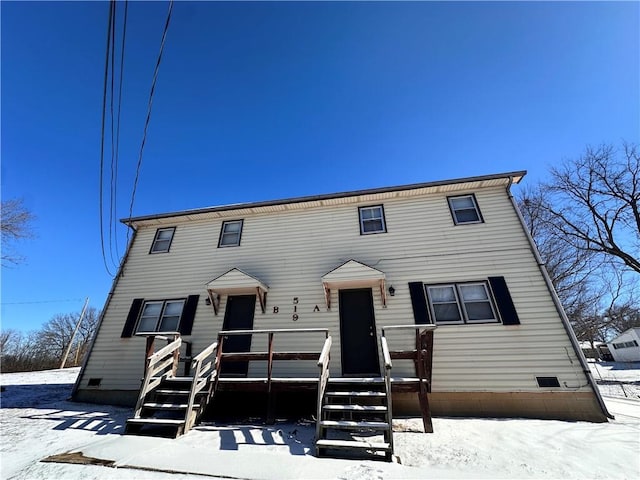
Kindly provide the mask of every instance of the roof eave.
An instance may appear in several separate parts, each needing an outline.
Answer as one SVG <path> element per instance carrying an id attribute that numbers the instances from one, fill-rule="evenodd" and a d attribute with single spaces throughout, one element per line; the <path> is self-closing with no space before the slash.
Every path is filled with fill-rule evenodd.
<path id="1" fill-rule="evenodd" d="M 429 182 L 351 191 L 327 194 L 287 198 L 276 200 L 243 203 L 218 206 L 149 215 L 121 219 L 120 222 L 131 227 L 141 222 L 218 212 L 266 207 L 289 204 L 313 202 L 334 199 L 386 193 L 451 185 L 503 179 L 515 184 L 519 183 L 526 174 L 526 169 L 517 171 L 495 174 Z"/>

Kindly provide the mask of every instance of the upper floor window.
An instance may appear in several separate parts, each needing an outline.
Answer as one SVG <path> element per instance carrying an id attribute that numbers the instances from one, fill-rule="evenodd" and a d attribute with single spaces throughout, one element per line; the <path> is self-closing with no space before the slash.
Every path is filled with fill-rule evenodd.
<path id="1" fill-rule="evenodd" d="M 180 319 L 185 302 L 184 298 L 179 300 L 151 301 L 145 302 L 142 311 L 138 324 L 137 332 L 173 332 L 178 331 Z"/>
<path id="2" fill-rule="evenodd" d="M 386 228 L 384 216 L 384 210 L 382 205 L 377 206 L 363 207 L 359 207 L 360 231 L 361 234 L 365 234 L 382 233 L 386 232 Z"/>
<path id="3" fill-rule="evenodd" d="M 456 196 L 448 197 L 448 202 L 455 224 L 479 223 L 483 222 L 483 220 L 475 197 L 472 193 L 468 195 Z"/>
<path id="4" fill-rule="evenodd" d="M 476 323 L 497 322 L 498 320 L 493 304 L 490 297 L 488 287 L 484 281 L 476 283 L 467 283 L 426 286 L 427 298 L 429 302 L 429 307 L 436 323 L 460 324 L 465 323 Z"/>
<path id="5" fill-rule="evenodd" d="M 226 221 L 222 223 L 222 225 L 218 247 L 240 246 L 240 242 L 243 224 L 243 220 L 236 220 L 234 221 Z"/>
<path id="6" fill-rule="evenodd" d="M 157 230 L 154 239 L 153 243 L 151 247 L 150 253 L 160 253 L 169 252 L 169 250 L 175 230 L 175 226 L 170 228 L 162 228 Z"/>
<path id="7" fill-rule="evenodd" d="M 614 349 L 621 349 L 626 348 L 637 347 L 638 345 L 637 341 L 636 340 L 632 340 L 632 341 L 618 343 L 614 343 L 613 345 Z"/>

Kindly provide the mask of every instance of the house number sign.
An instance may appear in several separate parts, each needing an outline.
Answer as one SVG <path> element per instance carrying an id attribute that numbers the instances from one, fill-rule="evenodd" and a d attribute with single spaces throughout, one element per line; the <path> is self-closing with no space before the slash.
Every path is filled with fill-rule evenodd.
<path id="1" fill-rule="evenodd" d="M 293 301 L 292 302 L 293 306 L 292 319 L 294 322 L 299 320 L 298 307 L 299 301 L 299 297 L 293 297 Z M 279 306 L 274 306 L 273 309 L 273 314 L 278 314 L 279 312 Z M 318 305 L 315 305 L 313 310 L 314 314 L 316 312 L 320 312 L 320 309 Z"/>

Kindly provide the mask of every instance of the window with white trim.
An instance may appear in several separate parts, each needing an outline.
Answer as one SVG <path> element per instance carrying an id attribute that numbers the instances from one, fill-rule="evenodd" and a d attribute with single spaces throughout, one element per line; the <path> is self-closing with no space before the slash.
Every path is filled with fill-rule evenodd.
<path id="1" fill-rule="evenodd" d="M 488 286 L 486 282 L 477 282 L 473 283 L 457 283 L 437 285 L 426 285 L 425 288 L 431 314 L 436 324 L 490 323 L 499 321 L 490 295 Z"/>
<path id="2" fill-rule="evenodd" d="M 185 302 L 184 298 L 175 300 L 153 301 L 145 301 L 136 331 L 139 332 L 173 332 L 178 331 L 180 320 Z"/>
<path id="3" fill-rule="evenodd" d="M 452 216 L 456 225 L 461 224 L 478 223 L 482 223 L 483 221 L 475 196 L 472 194 L 467 195 L 447 197 Z"/>
<path id="4" fill-rule="evenodd" d="M 226 221 L 222 223 L 221 231 L 220 236 L 219 243 L 218 247 L 224 247 L 239 246 L 240 242 L 243 224 L 243 220 L 236 220 L 232 221 Z"/>
<path id="5" fill-rule="evenodd" d="M 168 228 L 162 228 L 157 230 L 149 253 L 164 253 L 169 252 L 170 247 L 175 230 L 175 227 Z"/>
<path id="6" fill-rule="evenodd" d="M 359 207 L 360 234 L 364 235 L 367 234 L 384 233 L 386 232 L 386 228 L 384 216 L 384 210 L 382 205 L 376 205 L 378 206 L 363 207 Z"/>

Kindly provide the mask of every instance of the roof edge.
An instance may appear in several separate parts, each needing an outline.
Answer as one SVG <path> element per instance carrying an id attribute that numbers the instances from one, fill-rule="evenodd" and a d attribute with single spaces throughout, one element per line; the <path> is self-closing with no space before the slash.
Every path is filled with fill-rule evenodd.
<path id="1" fill-rule="evenodd" d="M 500 179 L 513 179 L 513 183 L 518 183 L 527 174 L 526 169 L 510 172 L 454 179 L 376 188 L 307 196 L 295 197 L 273 200 L 232 204 L 179 211 L 119 219 L 121 223 L 131 226 L 133 223 L 152 220 L 208 213 L 228 211 L 241 209 L 273 206 L 296 203 L 301 203 L 366 195 L 377 194 L 448 185 Z"/>

